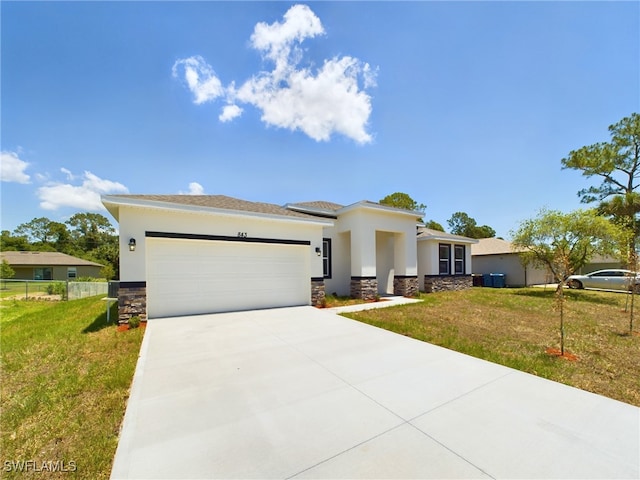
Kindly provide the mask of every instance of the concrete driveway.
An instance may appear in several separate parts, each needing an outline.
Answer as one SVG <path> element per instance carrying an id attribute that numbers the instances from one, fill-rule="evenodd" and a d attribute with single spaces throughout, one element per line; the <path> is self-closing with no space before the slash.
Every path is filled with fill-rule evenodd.
<path id="1" fill-rule="evenodd" d="M 112 478 L 402 478 L 640 478 L 640 408 L 536 377 L 340 317 L 333 312 L 309 307 L 291 308 L 153 320 L 148 322 L 112 472 Z"/>

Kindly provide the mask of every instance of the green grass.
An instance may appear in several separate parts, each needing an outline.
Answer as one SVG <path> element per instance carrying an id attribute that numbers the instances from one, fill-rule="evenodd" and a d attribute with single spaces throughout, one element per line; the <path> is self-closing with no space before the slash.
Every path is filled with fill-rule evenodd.
<path id="1" fill-rule="evenodd" d="M 0 420 L 0 469 L 7 461 L 66 462 L 75 462 L 76 472 L 65 474 L 88 479 L 108 478 L 144 329 L 117 332 L 114 323 L 106 324 L 105 302 L 96 297 L 66 302 L 3 300 L 0 304 L 0 347 L 2 380 L 0 390 L 0 405 L 2 409 Z M 33 478 L 60 477 L 61 473 L 35 472 L 6 472 L 3 467 L 2 478 Z M 114 307 L 110 318 L 117 318 Z"/>
<path id="2" fill-rule="evenodd" d="M 423 295 L 423 303 L 345 314 L 345 316 L 421 340 L 600 394 L 635 405 L 640 406 L 640 335 L 628 335 L 629 315 L 625 311 L 625 303 L 630 298 L 626 294 L 589 291 L 566 291 L 566 349 L 579 357 L 576 362 L 546 354 L 546 348 L 559 348 L 559 317 L 555 305 L 553 289 L 544 290 L 539 288 L 513 289 L 474 288 L 458 292 L 443 292 Z M 636 309 L 635 332 L 640 331 L 640 297 L 636 297 Z"/>

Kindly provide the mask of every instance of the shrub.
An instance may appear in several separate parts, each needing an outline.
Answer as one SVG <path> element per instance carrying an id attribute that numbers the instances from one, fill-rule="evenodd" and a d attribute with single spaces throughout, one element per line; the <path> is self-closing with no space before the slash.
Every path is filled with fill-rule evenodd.
<path id="1" fill-rule="evenodd" d="M 63 298 L 67 297 L 66 296 L 66 286 L 65 282 L 54 282 L 49 284 L 48 284 L 46 288 L 47 294 L 52 295 L 59 295 Z"/>
<path id="2" fill-rule="evenodd" d="M 138 328 L 140 324 L 141 320 L 139 316 L 134 316 L 130 318 L 128 322 L 129 328 Z"/>

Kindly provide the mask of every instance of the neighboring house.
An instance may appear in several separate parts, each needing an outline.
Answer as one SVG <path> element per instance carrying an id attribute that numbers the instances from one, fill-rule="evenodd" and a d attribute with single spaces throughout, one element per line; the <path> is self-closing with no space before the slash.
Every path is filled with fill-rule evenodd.
<path id="1" fill-rule="evenodd" d="M 24 280 L 53 280 L 62 281 L 71 280 L 82 277 L 92 277 L 99 278 L 101 269 L 104 265 L 57 252 L 17 251 L 4 251 L 0 253 L 0 261 L 6 260 L 11 267 L 15 272 L 13 279 Z"/>
<path id="2" fill-rule="evenodd" d="M 545 269 L 530 264 L 525 267 L 521 261 L 520 254 L 524 249 L 517 250 L 509 241 L 497 238 L 481 239 L 471 247 L 471 251 L 474 274 L 487 274 L 496 273 L 505 275 L 505 286 L 518 287 L 549 283 L 553 281 L 551 274 Z"/>
<path id="3" fill-rule="evenodd" d="M 435 291 L 464 289 L 472 286 L 472 259 L 471 254 L 473 246 L 479 241 L 474 239 L 427 228 L 419 228 L 418 233 L 418 277 L 424 281 L 424 291 L 428 292 Z"/>
<path id="4" fill-rule="evenodd" d="M 517 249 L 508 241 L 496 238 L 479 239 L 479 242 L 471 247 L 474 274 L 485 274 L 496 273 L 505 274 L 505 286 L 517 287 L 553 283 L 553 275 L 545 268 L 531 264 L 524 266 L 519 254 L 525 251 L 524 249 Z M 621 268 L 621 263 L 614 258 L 597 256 L 577 273 L 588 273 L 600 269 Z"/>
<path id="5" fill-rule="evenodd" d="M 471 260 L 467 245 L 474 241 L 450 235 L 444 240 L 417 233 L 417 221 L 423 213 L 404 210 L 366 201 L 344 206 L 329 202 L 308 202 L 288 204 L 283 207 L 267 203 L 251 202 L 220 195 L 109 195 L 101 200 L 120 225 L 120 279 L 119 302 L 121 319 L 125 321 L 132 315 L 159 317 L 321 303 L 326 293 L 372 299 L 383 294 L 413 295 L 424 287 L 424 275 L 438 275 L 438 265 L 425 260 L 420 275 L 418 252 L 437 257 L 440 243 L 451 245 L 447 277 L 466 276 L 470 284 Z M 459 250 L 454 245 L 464 245 L 464 260 L 458 263 Z"/>

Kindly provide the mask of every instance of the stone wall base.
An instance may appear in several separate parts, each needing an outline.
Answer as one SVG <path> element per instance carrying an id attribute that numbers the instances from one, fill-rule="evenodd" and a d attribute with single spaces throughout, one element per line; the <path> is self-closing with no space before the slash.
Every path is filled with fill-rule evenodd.
<path id="1" fill-rule="evenodd" d="M 324 278 L 311 278 L 311 302 L 312 306 L 323 306 L 325 303 L 326 294 L 325 289 Z"/>
<path id="2" fill-rule="evenodd" d="M 442 291 L 463 290 L 472 287 L 472 275 L 458 275 L 454 276 L 448 275 L 425 275 L 424 280 L 424 291 L 427 293 Z"/>
<path id="3" fill-rule="evenodd" d="M 137 315 L 143 321 L 147 321 L 147 307 L 146 282 L 120 282 L 120 286 L 118 290 L 118 305 L 119 315 L 118 324 L 128 324 L 130 318 Z"/>
<path id="4" fill-rule="evenodd" d="M 417 276 L 395 276 L 393 286 L 394 291 L 394 295 L 398 295 L 408 297 L 413 297 L 418 295 L 419 291 L 419 284 Z"/>
<path id="5" fill-rule="evenodd" d="M 366 300 L 375 300 L 378 296 L 378 285 L 376 277 L 351 277 L 350 286 L 350 293 L 351 297 Z"/>

